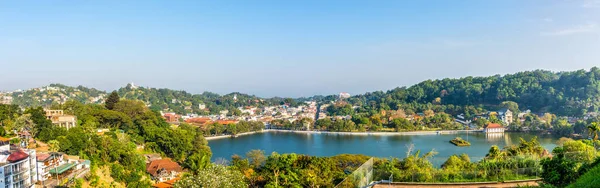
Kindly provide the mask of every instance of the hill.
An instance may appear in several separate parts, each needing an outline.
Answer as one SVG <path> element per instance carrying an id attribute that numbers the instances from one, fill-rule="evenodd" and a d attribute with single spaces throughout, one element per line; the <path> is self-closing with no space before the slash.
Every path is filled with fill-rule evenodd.
<path id="1" fill-rule="evenodd" d="M 567 72 L 555 72 L 540 70 L 521 72 L 502 76 L 498 75 L 483 77 L 467 77 L 455 79 L 427 80 L 410 87 L 399 87 L 386 92 L 378 91 L 354 96 L 346 100 L 353 106 L 361 106 L 355 111 L 362 112 L 377 112 L 383 110 L 394 110 L 401 109 L 415 111 L 422 111 L 433 108 L 440 108 L 440 111 L 451 111 L 468 112 L 467 107 L 475 108 L 488 107 L 497 108 L 499 104 L 505 101 L 517 102 L 521 109 L 530 109 L 535 112 L 551 112 L 559 115 L 574 116 L 581 116 L 588 112 L 596 112 L 600 106 L 600 69 L 593 67 L 590 71 L 582 70 Z"/>
<path id="2" fill-rule="evenodd" d="M 193 113 L 202 114 L 217 114 L 221 111 L 226 110 L 236 114 L 238 107 L 249 106 L 255 106 L 259 107 L 269 105 L 278 105 L 284 103 L 294 106 L 298 104 L 296 100 L 289 98 L 281 98 L 277 97 L 271 98 L 262 98 L 252 95 L 236 92 L 224 95 L 209 92 L 205 92 L 201 94 L 192 94 L 185 91 L 142 87 L 138 87 L 129 84 L 117 90 L 121 98 L 144 101 L 152 109 L 157 111 L 162 110 L 175 112 L 181 114 Z M 18 91 L 5 93 L 1 93 L 0 97 L 5 96 L 10 97 L 10 103 L 24 107 L 47 106 L 54 104 L 63 103 L 69 100 L 75 100 L 85 104 L 96 103 L 103 103 L 108 92 L 93 88 L 89 88 L 82 86 L 73 87 L 60 84 L 51 84 L 48 86 L 34 88 L 23 91 Z"/>
<path id="3" fill-rule="evenodd" d="M 564 116 L 582 116 L 589 112 L 597 112 L 600 107 L 600 69 L 594 67 L 588 71 L 582 70 L 563 72 L 554 72 L 542 70 L 528 71 L 512 74 L 481 77 L 468 77 L 453 79 L 427 80 L 409 87 L 400 87 L 387 91 L 377 91 L 353 96 L 343 101 L 342 105 L 333 105 L 327 109 L 330 114 L 345 115 L 356 113 L 367 113 L 374 114 L 384 110 L 396 110 L 401 109 L 410 114 L 427 110 L 441 111 L 451 114 L 465 113 L 467 117 L 474 114 L 480 113 L 486 109 L 500 108 L 499 104 L 506 101 L 516 102 L 520 109 L 529 109 L 535 112 L 548 112 Z M 313 100 L 323 103 L 328 103 L 337 99 L 334 95 L 324 96 L 316 96 L 296 99 L 286 98 L 264 98 L 236 92 L 224 95 L 208 92 L 197 94 L 192 94 L 185 91 L 142 87 L 128 86 L 117 90 L 120 96 L 127 99 L 134 99 L 143 101 L 154 110 L 172 111 L 178 113 L 217 114 L 225 109 L 236 114 L 236 108 L 246 106 L 258 106 L 276 105 L 285 103 L 295 106 L 302 101 Z M 73 99 L 86 103 L 102 103 L 107 92 L 82 86 L 72 87 L 59 84 L 53 84 L 49 86 L 5 94 L 12 97 L 12 103 L 25 107 L 32 106 L 45 106 Z"/>
<path id="4" fill-rule="evenodd" d="M 591 188 L 596 187 L 600 187 L 600 165 L 596 165 L 596 166 L 590 169 L 584 174 L 576 180 L 576 182 L 566 187 L 570 188 L 584 188 L 588 187 Z"/>

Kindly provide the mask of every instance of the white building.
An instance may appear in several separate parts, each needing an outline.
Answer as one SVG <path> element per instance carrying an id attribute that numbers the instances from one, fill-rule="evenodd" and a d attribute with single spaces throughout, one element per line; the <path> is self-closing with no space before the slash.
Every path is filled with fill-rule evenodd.
<path id="1" fill-rule="evenodd" d="M 37 175 L 36 154 L 35 150 L 31 150 L 16 148 L 18 149 L 11 150 L 9 143 L 9 139 L 4 138 L 0 138 L 0 187 L 5 188 L 10 188 L 33 187 L 37 180 Z"/>
<path id="2" fill-rule="evenodd" d="M 52 152 L 48 153 L 39 153 L 36 158 L 37 164 L 37 179 L 40 181 L 46 181 L 51 176 L 50 171 L 50 170 L 64 164 L 65 162 L 63 159 L 63 154 L 61 153 L 55 152 Z"/>
<path id="3" fill-rule="evenodd" d="M 494 123 L 489 123 L 486 127 L 485 125 L 483 132 L 488 133 L 504 133 L 505 129 L 502 125 Z"/>
<path id="4" fill-rule="evenodd" d="M 339 94 L 339 98 L 342 99 L 350 98 L 352 96 L 350 94 L 346 92 L 343 92 Z"/>

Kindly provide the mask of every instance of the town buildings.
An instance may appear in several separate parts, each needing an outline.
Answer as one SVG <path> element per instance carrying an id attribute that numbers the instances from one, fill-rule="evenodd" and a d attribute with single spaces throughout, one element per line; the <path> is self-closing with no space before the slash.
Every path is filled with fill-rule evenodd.
<path id="1" fill-rule="evenodd" d="M 32 187 L 38 181 L 37 176 L 36 154 L 36 150 L 32 150 L 17 148 L 11 148 L 9 143 L 9 139 L 0 137 L 0 187 L 5 188 L 9 188 Z"/>
<path id="2" fill-rule="evenodd" d="M 77 123 L 77 117 L 73 115 L 65 115 L 63 111 L 64 110 L 45 110 L 46 115 L 47 119 L 51 120 L 54 125 L 68 129 L 75 127 Z"/>

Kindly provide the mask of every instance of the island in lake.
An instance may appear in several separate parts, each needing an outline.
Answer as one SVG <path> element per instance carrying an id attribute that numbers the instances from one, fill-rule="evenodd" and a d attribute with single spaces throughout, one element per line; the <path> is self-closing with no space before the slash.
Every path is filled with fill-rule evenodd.
<path id="1" fill-rule="evenodd" d="M 464 140 L 460 137 L 457 137 L 455 138 L 449 141 L 453 144 L 460 147 L 469 146 L 471 145 L 468 141 Z"/>

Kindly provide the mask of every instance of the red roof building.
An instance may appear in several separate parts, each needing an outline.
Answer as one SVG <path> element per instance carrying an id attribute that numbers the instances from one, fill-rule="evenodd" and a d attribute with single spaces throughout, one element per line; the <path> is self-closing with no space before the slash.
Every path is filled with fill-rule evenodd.
<path id="1" fill-rule="evenodd" d="M 23 151 L 19 149 L 19 150 L 16 151 L 12 153 L 8 156 L 7 161 L 11 162 L 12 163 L 20 161 L 29 157 L 29 154 L 28 154 Z"/>
<path id="2" fill-rule="evenodd" d="M 502 125 L 495 123 L 487 123 L 489 124 L 484 127 L 484 132 L 487 133 L 504 133 L 505 129 Z"/>
<path id="3" fill-rule="evenodd" d="M 185 120 L 186 123 L 201 124 L 201 125 L 206 124 L 206 123 L 211 121 L 211 119 L 207 117 L 198 117 L 196 118 L 190 118 Z"/>
<path id="4" fill-rule="evenodd" d="M 147 166 L 147 172 L 153 176 L 154 178 L 160 182 L 171 180 L 177 177 L 182 171 L 183 170 L 181 166 L 177 163 L 168 158 L 164 158 L 166 159 L 162 159 L 151 161 Z"/>
<path id="5" fill-rule="evenodd" d="M 167 113 L 166 115 L 165 113 L 163 117 L 166 119 L 167 122 L 178 122 L 180 117 L 179 115 L 170 113 Z"/>
<path id="6" fill-rule="evenodd" d="M 234 120 L 217 120 L 216 123 L 223 125 L 234 124 L 238 123 L 238 121 Z"/>
<path id="7" fill-rule="evenodd" d="M 503 128 L 503 126 L 499 124 L 495 123 L 487 123 L 489 124 L 485 127 L 488 128 Z"/>
<path id="8" fill-rule="evenodd" d="M 179 178 L 175 178 L 164 182 L 160 182 L 156 184 L 152 185 L 153 187 L 158 188 L 171 188 L 175 187 L 173 185 L 179 180 L 181 179 Z"/>

